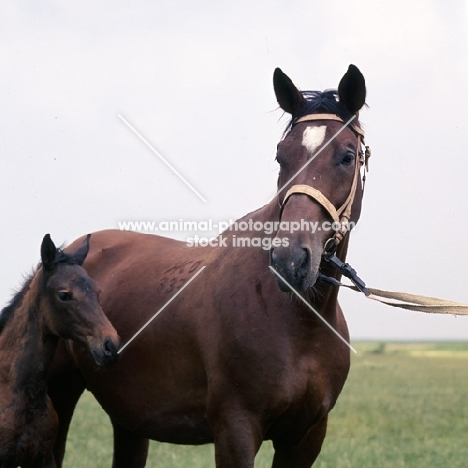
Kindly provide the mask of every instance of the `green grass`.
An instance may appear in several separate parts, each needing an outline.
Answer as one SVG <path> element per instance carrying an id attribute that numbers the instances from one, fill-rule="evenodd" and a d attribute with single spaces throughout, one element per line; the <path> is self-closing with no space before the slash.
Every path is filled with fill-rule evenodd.
<path id="1" fill-rule="evenodd" d="M 465 468 L 468 464 L 468 343 L 368 343 L 353 344 L 359 353 L 352 356 L 352 368 L 344 390 L 330 416 L 328 434 L 315 468 L 396 468 L 400 467 L 411 468 Z M 88 392 L 81 400 L 75 414 L 68 440 L 65 467 L 110 467 L 112 455 L 112 431 L 106 415 Z M 151 442 L 147 467 L 164 468 L 186 467 L 201 468 L 214 467 L 213 446 L 187 447 Z M 255 468 L 271 467 L 272 452 L 271 443 L 266 442 L 257 456 Z"/>

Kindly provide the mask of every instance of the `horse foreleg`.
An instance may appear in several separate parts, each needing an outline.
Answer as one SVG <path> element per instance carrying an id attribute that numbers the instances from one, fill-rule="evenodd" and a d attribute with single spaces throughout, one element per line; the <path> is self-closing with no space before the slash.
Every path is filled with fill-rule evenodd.
<path id="1" fill-rule="evenodd" d="M 229 411 L 218 412 L 213 411 L 209 422 L 214 437 L 216 468 L 253 468 L 255 456 L 262 442 L 262 436 L 255 418 L 242 410 Z"/>
<path id="2" fill-rule="evenodd" d="M 148 453 L 149 443 L 148 439 L 138 436 L 127 430 L 112 422 L 114 433 L 114 451 L 112 468 L 141 468 L 145 467 Z"/>
<path id="3" fill-rule="evenodd" d="M 296 444 L 278 441 L 273 441 L 275 451 L 272 468 L 310 468 L 313 464 L 320 453 L 323 441 L 325 437 L 327 425 L 327 416 L 318 423 L 311 427 L 305 436 Z"/>

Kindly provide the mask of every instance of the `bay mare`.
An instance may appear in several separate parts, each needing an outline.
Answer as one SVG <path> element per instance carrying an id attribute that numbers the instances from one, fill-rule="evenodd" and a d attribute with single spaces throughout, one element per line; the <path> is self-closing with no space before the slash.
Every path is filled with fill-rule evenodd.
<path id="1" fill-rule="evenodd" d="M 119 342 L 117 334 L 99 305 L 99 287 L 86 273 L 82 266 L 89 247 L 89 235 L 73 253 L 65 254 L 56 248 L 49 235 L 45 235 L 41 247 L 41 264 L 8 306 L 3 309 L 0 316 L 0 468 L 14 468 L 18 466 L 30 468 L 55 468 L 53 449 L 58 426 L 57 415 L 47 395 L 47 377 L 58 343 L 58 336 L 80 342 L 95 364 L 100 365 L 109 364 L 116 361 Z"/>
<path id="2" fill-rule="evenodd" d="M 232 247 L 233 236 L 258 237 L 258 232 L 225 232 L 227 247 L 189 247 L 183 242 L 152 235 L 112 230 L 94 233 L 85 268 L 101 285 L 103 308 L 125 343 L 203 267 L 202 271 L 122 353 L 119 362 L 102 373 L 97 371 L 88 354 L 80 347 L 71 344 L 71 356 L 63 346 L 50 381 L 50 392 L 61 419 L 56 455 L 59 461 L 63 455 L 67 430 L 74 406 L 85 386 L 93 393 L 110 417 L 114 428 L 114 467 L 144 467 L 149 439 L 178 444 L 202 444 L 214 442 L 217 468 L 253 468 L 255 456 L 263 440 L 272 439 L 275 450 L 273 468 L 303 468 L 311 466 L 319 454 L 326 431 L 328 414 L 335 404 L 347 377 L 350 361 L 350 348 L 287 288 L 269 269 L 269 264 L 304 296 L 345 341 L 349 340 L 347 326 L 337 299 L 338 287 L 318 280 L 320 273 L 339 278 L 321 259 L 325 242 L 335 235 L 333 231 L 300 232 L 290 233 L 281 229 L 270 237 L 277 240 L 271 250 L 260 247 Z M 356 115 L 365 102 L 365 81 L 359 70 L 352 64 L 341 80 L 337 92 L 300 92 L 286 75 L 277 69 L 274 75 L 274 88 L 280 107 L 292 116 L 291 124 L 278 147 L 277 159 L 280 165 L 278 187 L 287 186 L 273 201 L 242 219 L 262 222 L 284 220 L 330 221 L 330 216 L 321 204 L 307 194 L 295 193 L 280 209 L 286 190 L 293 184 L 306 184 L 319 190 L 336 208 L 345 203 L 352 186 L 360 147 L 357 118 L 353 128 L 333 119 L 301 121 L 301 116 L 323 114 L 339 116 L 344 122 Z M 357 222 L 360 214 L 362 193 L 360 179 L 352 202 L 351 221 Z M 338 246 L 337 254 L 344 262 L 349 239 L 348 234 Z M 318 148 L 322 151 L 290 182 L 291 178 L 311 159 Z M 324 144 L 342 129 L 329 145 Z"/>

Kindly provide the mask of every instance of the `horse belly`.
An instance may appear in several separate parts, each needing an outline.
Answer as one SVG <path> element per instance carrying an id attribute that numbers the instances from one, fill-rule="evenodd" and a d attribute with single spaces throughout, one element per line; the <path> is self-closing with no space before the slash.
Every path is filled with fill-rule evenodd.
<path id="1" fill-rule="evenodd" d="M 109 415 L 114 423 L 146 438 L 159 441 L 180 444 L 204 444 L 212 441 L 212 435 L 206 420 L 205 396 L 202 390 L 188 389 L 184 392 L 179 388 L 176 395 L 166 388 L 160 386 L 152 389 L 144 386 L 140 387 L 136 385 L 133 389 L 126 386 L 125 395 L 102 388 L 97 389 L 90 388 L 104 409 Z"/>
<path id="2" fill-rule="evenodd" d="M 136 432 L 136 433 L 153 440 L 177 444 L 194 445 L 198 445 L 213 442 L 213 437 L 209 426 L 205 417 L 205 408 L 195 408 L 190 410 L 182 407 L 178 409 L 173 409 L 167 412 L 160 411 L 151 413 Z"/>

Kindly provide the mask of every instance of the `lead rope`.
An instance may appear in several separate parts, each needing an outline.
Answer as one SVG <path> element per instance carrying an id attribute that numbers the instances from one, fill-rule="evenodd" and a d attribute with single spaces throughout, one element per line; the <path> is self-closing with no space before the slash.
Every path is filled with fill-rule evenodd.
<path id="1" fill-rule="evenodd" d="M 330 283 L 339 287 L 345 287 L 355 291 L 364 293 L 367 298 L 389 306 L 406 310 L 428 313 L 459 315 L 468 315 L 468 304 L 447 300 L 429 296 L 417 295 L 401 292 L 389 291 L 373 288 L 368 288 L 362 280 L 357 275 L 355 270 L 345 263 L 340 267 L 336 267 L 343 275 L 351 279 L 354 285 L 350 285 L 344 284 L 334 278 L 320 274 L 319 279 Z M 346 275 L 341 268 L 345 269 L 347 273 Z"/>
<path id="2" fill-rule="evenodd" d="M 408 310 L 429 313 L 461 315 L 468 315 L 468 304 L 431 297 L 400 292 L 389 291 L 373 288 L 368 288 L 363 280 L 358 276 L 356 271 L 347 263 L 342 262 L 336 255 L 333 254 L 323 258 L 343 275 L 352 281 L 354 285 L 347 285 L 342 283 L 335 278 L 320 274 L 319 279 L 330 283 L 336 286 L 343 287 L 356 291 L 361 292 L 369 299 L 382 303 L 389 306 Z"/>
<path id="3" fill-rule="evenodd" d="M 358 276 L 356 271 L 347 263 L 342 262 L 335 254 L 337 243 L 335 243 L 335 236 L 325 243 L 324 256 L 322 257 L 344 276 L 351 280 L 354 285 L 347 285 L 342 283 L 335 278 L 320 274 L 318 278 L 339 287 L 345 287 L 352 290 L 363 293 L 367 298 L 389 306 L 406 310 L 428 313 L 459 315 L 468 315 L 468 304 L 447 300 L 429 296 L 417 295 L 401 292 L 389 291 L 367 287 L 364 281 Z M 366 174 L 369 169 L 368 163 L 371 155 L 371 151 L 369 146 L 365 146 L 363 158 L 364 171 L 362 179 L 362 187 L 364 193 L 366 178 Z M 347 209 L 342 216 L 345 217 Z M 343 235 L 338 242 L 342 240 Z M 329 249 L 327 252 L 327 243 Z M 339 231 L 341 236 L 342 230 Z"/>

